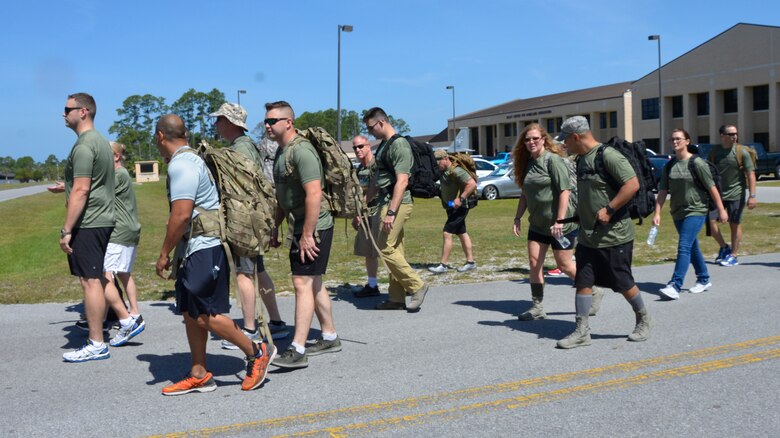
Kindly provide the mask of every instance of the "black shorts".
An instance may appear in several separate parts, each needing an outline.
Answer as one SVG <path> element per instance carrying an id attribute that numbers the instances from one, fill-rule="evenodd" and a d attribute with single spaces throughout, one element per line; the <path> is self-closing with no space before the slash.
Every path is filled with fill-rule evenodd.
<path id="1" fill-rule="evenodd" d="M 197 251 L 185 259 L 182 267 L 178 272 L 176 283 L 176 313 L 188 312 L 193 319 L 203 315 L 229 314 L 230 306 L 229 301 L 230 269 L 224 248 L 220 245 L 218 246 Z"/>
<path id="2" fill-rule="evenodd" d="M 558 241 L 558 240 L 551 236 L 547 236 L 530 230 L 528 232 L 527 240 L 537 242 L 551 246 L 553 250 L 570 250 L 574 249 L 576 242 L 576 238 L 578 235 L 578 229 L 576 229 L 565 235 L 569 241 L 569 245 L 566 247 L 562 247 Z"/>
<path id="3" fill-rule="evenodd" d="M 729 223 L 737 224 L 741 224 L 741 218 L 744 208 L 746 204 L 744 196 L 737 200 L 724 200 L 722 201 L 729 218 Z M 718 214 L 717 210 L 712 210 L 709 214 L 709 220 L 713 221 L 718 219 Z"/>
<path id="4" fill-rule="evenodd" d="M 265 271 L 264 265 L 264 261 L 263 256 L 251 257 L 239 257 L 234 255 L 233 258 L 234 263 L 237 273 L 241 273 L 251 275 L 255 274 L 255 272 L 260 273 Z"/>
<path id="5" fill-rule="evenodd" d="M 451 208 L 446 208 L 447 218 L 443 230 L 445 232 L 451 234 L 459 235 L 467 233 L 466 228 L 465 220 L 469 210 L 468 208 L 462 207 L 457 209 Z"/>
<path id="6" fill-rule="evenodd" d="M 102 227 L 100 228 L 75 228 L 72 232 L 70 243 L 73 253 L 67 256 L 71 274 L 78 277 L 92 279 L 104 277 L 104 259 L 110 236 L 114 227 Z"/>
<path id="7" fill-rule="evenodd" d="M 608 288 L 620 293 L 626 292 L 636 285 L 631 270 L 633 247 L 633 241 L 624 244 L 606 248 L 592 248 L 581 245 L 577 245 L 575 254 L 577 270 L 574 283 L 576 289 L 591 288 L 595 285 Z"/>
<path id="8" fill-rule="evenodd" d="M 300 254 L 298 245 L 301 235 L 299 234 L 294 235 L 292 245 L 289 253 L 289 257 L 292 275 L 301 276 L 311 276 L 324 275 L 327 269 L 333 234 L 333 227 L 328 229 L 317 231 L 319 239 L 315 239 L 319 252 L 317 257 L 312 261 L 307 259 L 303 264 L 300 260 Z"/>

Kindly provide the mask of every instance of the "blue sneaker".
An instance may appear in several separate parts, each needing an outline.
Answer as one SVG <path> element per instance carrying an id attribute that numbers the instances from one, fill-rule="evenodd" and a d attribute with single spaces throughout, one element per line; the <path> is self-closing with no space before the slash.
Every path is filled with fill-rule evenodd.
<path id="1" fill-rule="evenodd" d="M 126 327 L 121 327 L 114 337 L 109 342 L 109 346 L 116 347 L 124 345 L 132 338 L 144 331 L 145 327 L 145 322 L 139 314 L 138 318 L 133 318 L 133 321 Z"/>
<path id="2" fill-rule="evenodd" d="M 739 264 L 737 258 L 731 254 L 728 254 L 720 263 L 721 266 L 735 266 Z"/>
<path id="3" fill-rule="evenodd" d="M 725 247 L 721 247 L 715 260 L 715 263 L 719 263 L 724 260 L 727 256 L 731 254 L 731 250 L 730 246 L 726 245 Z"/>

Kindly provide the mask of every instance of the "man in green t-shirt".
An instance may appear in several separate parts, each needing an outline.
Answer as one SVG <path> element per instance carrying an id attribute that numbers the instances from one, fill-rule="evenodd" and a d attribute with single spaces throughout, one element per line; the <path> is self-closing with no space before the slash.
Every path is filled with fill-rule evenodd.
<path id="1" fill-rule="evenodd" d="M 357 232 L 354 243 L 353 254 L 360 257 L 364 257 L 367 275 L 367 284 L 359 291 L 354 296 L 360 298 L 380 295 L 377 279 L 378 265 L 378 254 L 375 245 L 379 238 L 379 213 L 376 196 L 376 190 L 369 190 L 376 173 L 376 164 L 369 140 L 361 134 L 352 138 L 353 150 L 359 163 L 357 173 L 360 184 L 367 201 L 368 215 L 367 223 L 361 226 L 359 217 L 353 219 L 353 226 Z"/>
<path id="2" fill-rule="evenodd" d="M 60 235 L 60 248 L 67 254 L 71 274 L 78 277 L 83 288 L 85 312 L 89 330 L 88 340 L 81 349 L 63 354 L 65 362 L 80 362 L 110 358 L 108 347 L 104 344 L 102 328 L 106 305 L 105 289 L 106 281 L 103 271 L 104 258 L 110 236 L 115 224 L 114 195 L 114 176 L 113 154 L 108 141 L 94 129 L 94 118 L 97 110 L 94 98 L 85 92 L 68 95 L 63 115 L 66 125 L 79 136 L 68 157 L 65 172 L 65 182 L 48 189 L 53 192 L 66 192 L 66 215 Z"/>
<path id="3" fill-rule="evenodd" d="M 745 205 L 745 190 L 749 189 L 749 195 L 747 201 L 747 207 L 752 210 L 757 204 L 755 166 L 747 150 L 748 146 L 738 145 L 738 132 L 735 125 L 722 125 L 719 130 L 722 145 L 715 145 L 707 158 L 716 164 L 721 178 L 722 200 L 728 214 L 731 237 L 731 247 L 726 243 L 717 223 L 718 211 L 709 212 L 709 220 L 712 236 L 720 246 L 718 254 L 715 261 L 723 266 L 738 266 L 737 256 L 742 236 L 741 218 Z M 741 157 L 737 157 L 737 151 L 741 151 Z"/>
<path id="4" fill-rule="evenodd" d="M 569 153 L 580 155 L 577 164 L 578 186 L 578 204 L 577 211 L 580 222 L 580 230 L 576 252 L 576 264 L 575 289 L 576 327 L 574 332 L 557 343 L 558 348 L 573 348 L 591 344 L 589 313 L 593 297 L 591 292 L 594 286 L 608 287 L 622 294 L 632 307 L 636 317 L 636 325 L 628 340 L 636 342 L 648 339 L 652 324 L 652 320 L 646 308 L 631 271 L 634 231 L 630 217 L 620 209 L 635 195 L 639 188 L 639 181 L 630 163 L 621 153 L 610 147 L 605 147 L 593 137 L 588 121 L 583 116 L 575 116 L 565 120 L 556 139 L 563 142 Z M 600 167 L 621 185 L 614 189 L 599 173 Z M 599 148 L 603 148 L 603 155 L 599 158 Z M 603 167 L 597 164 L 602 157 Z"/>
<path id="5" fill-rule="evenodd" d="M 476 268 L 471 239 L 467 232 L 465 220 L 469 210 L 469 201 L 474 202 L 473 198 L 476 188 L 476 181 L 472 175 L 461 166 L 453 165 L 449 155 L 444 149 L 439 149 L 434 153 L 439 169 L 442 173 L 440 180 L 440 198 L 447 215 L 447 219 L 443 229 L 443 244 L 440 265 L 428 268 L 430 272 L 437 274 L 446 273 L 449 269 L 448 262 L 452 247 L 452 237 L 454 233 L 459 239 L 466 258 L 466 263 L 456 271 L 465 272 Z"/>
<path id="6" fill-rule="evenodd" d="M 413 206 L 411 192 L 407 189 L 414 159 L 410 144 L 406 139 L 396 134 L 395 130 L 390 124 L 386 113 L 379 106 L 368 110 L 363 118 L 368 133 L 381 141 L 376 152 L 377 171 L 376 184 L 381 223 L 378 245 L 383 259 L 389 271 L 389 300 L 377 304 L 376 310 L 401 310 L 406 309 L 412 313 L 419 310 L 429 287 L 411 267 L 405 257 L 404 248 L 404 223 L 411 218 Z M 407 290 L 413 294 L 409 306 L 405 304 Z"/>
<path id="7" fill-rule="evenodd" d="M 243 318 L 242 332 L 254 342 L 258 342 L 260 338 L 255 314 L 256 298 L 254 279 L 257 274 L 259 292 L 265 306 L 268 310 L 270 321 L 268 325 L 273 339 L 283 339 L 289 335 L 289 330 L 281 318 L 276 299 L 273 281 L 265 270 L 263 256 L 258 256 L 254 259 L 246 257 L 238 257 L 234 255 L 233 259 L 236 270 L 236 280 Z M 246 134 L 247 127 L 246 123 L 247 113 L 239 104 L 225 103 L 215 112 L 208 115 L 216 118 L 215 125 L 218 135 L 230 143 L 230 148 L 245 155 L 258 165 L 261 171 L 263 162 L 260 154 L 254 143 Z M 238 347 L 226 340 L 222 340 L 222 348 L 235 351 Z"/>
<path id="8" fill-rule="evenodd" d="M 264 124 L 267 136 L 279 144 L 274 163 L 274 177 L 278 206 L 271 238 L 272 247 L 279 247 L 278 228 L 285 217 L 292 222 L 293 235 L 289 255 L 293 283 L 296 295 L 295 306 L 295 329 L 292 344 L 284 353 L 272 362 L 274 366 L 291 369 L 308 367 L 308 356 L 341 351 L 341 345 L 333 321 L 331 300 L 322 280 L 322 275 L 326 272 L 333 234 L 333 218 L 323 197 L 325 178 L 319 154 L 312 144 L 297 134 L 294 125 L 294 113 L 289 103 L 280 101 L 267 104 Z M 305 347 L 315 310 L 321 328 L 322 338 L 309 348 Z"/>

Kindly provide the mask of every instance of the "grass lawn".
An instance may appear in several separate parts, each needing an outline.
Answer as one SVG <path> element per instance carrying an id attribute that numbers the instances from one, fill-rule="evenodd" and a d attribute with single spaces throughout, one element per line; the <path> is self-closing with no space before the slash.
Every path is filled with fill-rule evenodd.
<path id="1" fill-rule="evenodd" d="M 4 224 L 0 240 L 0 304 L 80 301 L 83 293 L 75 277 L 70 276 L 65 255 L 59 250 L 58 239 L 65 212 L 63 195 L 44 193 L 0 203 L 0 223 Z M 424 268 L 438 263 L 441 249 L 441 230 L 446 217 L 438 199 L 415 201 L 414 213 L 406 228 L 406 252 L 408 261 L 420 271 L 423 278 L 433 284 L 472 283 L 505 279 L 513 280 L 527 278 L 528 264 L 525 237 L 513 237 L 511 230 L 517 199 L 482 201 L 469 215 L 467 223 L 473 242 L 478 269 L 464 274 L 431 275 Z M 173 282 L 159 279 L 153 270 L 158 256 L 168 212 L 164 181 L 135 186 L 142 229 L 142 237 L 133 274 L 137 283 L 141 300 L 171 299 Z M 361 285 L 365 282 L 364 260 L 351 255 L 355 231 L 344 220 L 337 220 L 326 283 L 330 288 L 346 284 Z M 780 204 L 761 204 L 755 211 L 746 210 L 743 218 L 744 232 L 741 255 L 780 252 L 780 235 L 777 231 Z M 644 242 L 649 225 L 638 226 L 634 257 L 635 266 L 668 262 L 675 258 L 677 238 L 667 206 L 656 245 L 649 248 Z M 286 249 L 278 249 L 266 254 L 265 265 L 276 285 L 278 293 L 290 293 L 292 289 Z M 701 232 L 702 248 L 707 258 L 714 258 L 717 248 L 713 240 Z M 449 263 L 455 266 L 465 262 L 457 240 Z M 551 268 L 555 266 L 550 251 L 546 263 Z M 386 278 L 382 278 L 380 287 L 386 288 Z"/>

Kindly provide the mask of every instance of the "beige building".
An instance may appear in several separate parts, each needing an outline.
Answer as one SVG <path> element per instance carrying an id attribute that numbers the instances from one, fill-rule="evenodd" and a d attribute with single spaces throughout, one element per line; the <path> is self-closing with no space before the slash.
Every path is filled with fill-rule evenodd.
<path id="1" fill-rule="evenodd" d="M 635 81 L 513 101 L 457 117 L 449 120 L 448 138 L 453 138 L 453 128 L 470 127 L 471 146 L 482 154 L 493 155 L 515 145 L 519 132 L 529 123 L 538 122 L 552 134 L 557 133 L 564 118 L 581 114 L 589 119 L 596 138 L 606 141 L 616 135 L 629 140 L 644 140 L 651 149 L 670 153 L 669 137 L 673 128 L 687 129 L 695 143 L 720 143 L 718 128 L 723 124 L 735 124 L 739 129 L 741 142 L 761 142 L 771 150 L 777 150 L 780 134 L 780 27 L 740 23 L 661 67 L 663 112 L 658 106 L 658 70 Z M 659 115 L 663 113 L 664 142 L 659 142 Z"/>

